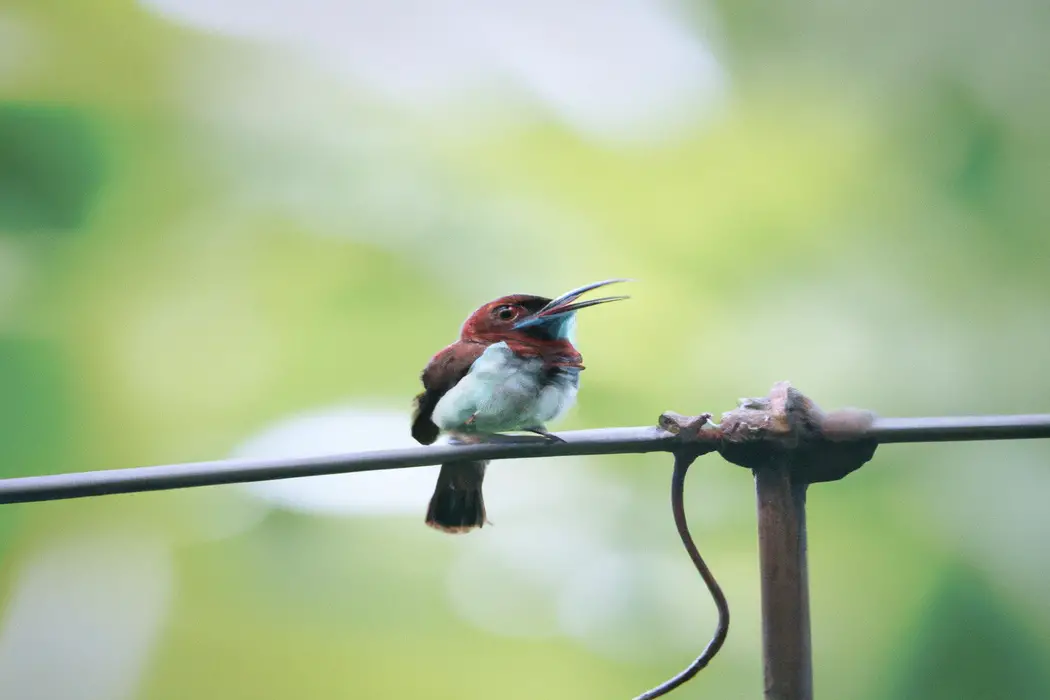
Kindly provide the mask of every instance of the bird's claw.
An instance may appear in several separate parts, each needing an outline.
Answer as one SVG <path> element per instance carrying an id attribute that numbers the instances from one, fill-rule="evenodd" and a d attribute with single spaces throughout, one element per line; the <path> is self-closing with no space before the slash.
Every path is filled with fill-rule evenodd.
<path id="1" fill-rule="evenodd" d="M 541 438 L 525 435 L 510 435 L 499 433 L 487 433 L 485 434 L 478 434 L 478 440 L 485 443 L 518 444 L 524 443 L 541 442 Z"/>
<path id="2" fill-rule="evenodd" d="M 567 441 L 541 428 L 534 428 L 527 431 L 541 436 L 551 443 L 563 443 Z"/>

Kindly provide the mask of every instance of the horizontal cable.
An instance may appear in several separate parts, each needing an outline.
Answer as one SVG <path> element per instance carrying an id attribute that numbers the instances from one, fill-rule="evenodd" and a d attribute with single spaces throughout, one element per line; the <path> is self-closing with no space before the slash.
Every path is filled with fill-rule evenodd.
<path id="1" fill-rule="evenodd" d="M 447 445 L 290 459 L 235 460 L 191 463 L 0 479 L 0 504 L 43 501 L 173 489 L 435 465 L 454 460 L 471 459 L 481 460 L 658 452 L 670 452 L 685 444 L 683 438 L 656 427 L 634 427 L 571 431 L 556 434 L 563 442 L 551 442 L 541 438 L 513 438 L 491 443 L 468 445 Z M 1038 415 L 926 418 L 878 418 L 861 437 L 875 438 L 881 443 L 899 443 L 1044 438 L 1050 438 L 1050 414 Z M 713 442 L 721 439 L 718 430 L 705 431 Z"/>
<path id="2" fill-rule="evenodd" d="M 866 436 L 875 438 L 881 443 L 901 443 L 1046 438 L 1050 437 L 1050 414 L 1034 414 L 1030 415 L 1015 415 L 915 418 L 878 418 Z"/>

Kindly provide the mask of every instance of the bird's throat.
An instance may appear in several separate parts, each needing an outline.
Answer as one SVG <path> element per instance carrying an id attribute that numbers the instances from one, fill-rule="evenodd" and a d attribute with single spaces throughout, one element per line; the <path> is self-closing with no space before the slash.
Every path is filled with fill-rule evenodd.
<path id="1" fill-rule="evenodd" d="M 540 340 L 526 336 L 505 339 L 507 346 L 518 356 L 524 358 L 542 358 L 544 370 L 555 367 L 583 369 L 582 357 L 569 340 L 565 339 L 547 340 Z"/>

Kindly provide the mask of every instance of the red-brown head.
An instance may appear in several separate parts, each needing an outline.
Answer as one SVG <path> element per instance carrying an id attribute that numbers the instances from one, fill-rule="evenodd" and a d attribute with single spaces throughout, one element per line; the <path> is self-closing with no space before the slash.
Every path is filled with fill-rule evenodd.
<path id="1" fill-rule="evenodd" d="M 479 307 L 464 323 L 461 330 L 461 339 L 465 340 L 498 342 L 508 336 L 520 334 L 514 327 L 519 321 L 537 312 L 549 303 L 551 299 L 532 295 L 516 294 L 498 298 Z"/>
<path id="2" fill-rule="evenodd" d="M 575 301 L 586 292 L 610 284 L 629 280 L 614 279 L 583 286 L 553 299 L 532 295 L 518 294 L 501 297 L 480 307 L 467 319 L 462 328 L 461 340 L 490 343 L 505 341 L 539 347 L 546 343 L 571 344 L 576 311 L 587 307 L 628 298 L 624 296 L 605 297 L 581 302 Z"/>

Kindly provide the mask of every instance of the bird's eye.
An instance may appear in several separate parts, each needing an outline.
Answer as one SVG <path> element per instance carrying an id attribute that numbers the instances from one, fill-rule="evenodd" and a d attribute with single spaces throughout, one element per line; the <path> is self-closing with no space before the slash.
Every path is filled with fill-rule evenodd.
<path id="1" fill-rule="evenodd" d="M 497 316 L 502 320 L 510 320 L 515 317 L 516 313 L 512 307 L 504 306 L 497 309 Z"/>

